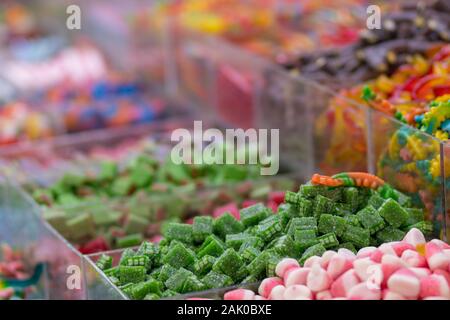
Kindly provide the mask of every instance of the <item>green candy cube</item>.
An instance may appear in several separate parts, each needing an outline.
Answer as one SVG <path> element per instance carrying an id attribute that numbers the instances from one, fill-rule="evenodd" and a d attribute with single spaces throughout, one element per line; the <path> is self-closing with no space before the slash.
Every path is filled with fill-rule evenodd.
<path id="1" fill-rule="evenodd" d="M 359 193 L 357 188 L 353 187 L 348 187 L 350 188 L 345 188 L 343 191 L 343 202 L 349 205 L 352 212 L 356 212 L 358 210 L 359 204 Z"/>
<path id="2" fill-rule="evenodd" d="M 319 219 L 318 231 L 323 234 L 334 232 L 338 237 L 341 237 L 344 233 L 347 227 L 347 224 L 345 219 L 341 217 L 332 215 L 330 214 L 322 214 Z"/>
<path id="3" fill-rule="evenodd" d="M 376 209 L 380 208 L 383 204 L 385 200 L 385 199 L 381 197 L 378 193 L 374 193 L 370 198 L 369 197 L 368 204 L 372 206 L 372 207 Z"/>
<path id="4" fill-rule="evenodd" d="M 167 298 L 177 295 L 178 293 L 172 290 L 168 289 L 166 290 L 161 294 L 161 298 Z"/>
<path id="5" fill-rule="evenodd" d="M 242 223 L 245 227 L 249 227 L 255 225 L 256 225 L 267 217 L 269 213 L 267 208 L 261 203 L 258 203 L 253 205 L 246 208 L 240 210 L 240 219 Z"/>
<path id="6" fill-rule="evenodd" d="M 359 248 L 369 246 L 370 242 L 370 234 L 369 230 L 354 226 L 348 224 L 346 230 L 342 236 L 342 240 L 345 242 L 349 242 Z"/>
<path id="7" fill-rule="evenodd" d="M 163 236 L 167 239 L 170 240 L 176 240 L 189 244 L 193 242 L 193 227 L 192 225 L 173 222 L 172 222 L 165 225 L 162 231 Z"/>
<path id="8" fill-rule="evenodd" d="M 148 227 L 149 223 L 149 221 L 143 217 L 142 217 L 132 214 L 128 216 L 127 221 L 125 225 L 125 231 L 127 234 L 140 233 L 144 233 Z"/>
<path id="9" fill-rule="evenodd" d="M 110 277 L 114 277 L 118 278 L 119 276 L 119 266 L 115 266 L 117 267 L 114 267 L 107 269 L 102 272 L 104 272 L 106 276 Z"/>
<path id="10" fill-rule="evenodd" d="M 299 207 L 299 200 L 301 199 L 301 195 L 298 193 L 290 191 L 286 191 L 285 196 L 285 202 L 294 205 L 295 207 Z"/>
<path id="11" fill-rule="evenodd" d="M 370 234 L 374 234 L 384 228 L 386 225 L 383 219 L 375 209 L 370 205 L 368 205 L 368 206 L 358 212 L 356 215 L 359 221 L 363 227 L 369 230 Z"/>
<path id="12" fill-rule="evenodd" d="M 212 268 L 217 259 L 214 257 L 209 255 L 205 255 L 200 259 L 195 262 L 194 267 L 194 271 L 198 276 L 203 275 L 207 273 L 212 270 Z"/>
<path id="13" fill-rule="evenodd" d="M 270 252 L 264 251 L 259 255 L 249 264 L 248 264 L 247 268 L 250 274 L 258 278 L 263 275 L 263 273 L 266 269 L 267 261 L 269 260 L 270 256 Z"/>
<path id="14" fill-rule="evenodd" d="M 298 218 L 293 218 L 289 223 L 285 229 L 286 233 L 291 236 L 294 236 L 296 230 L 314 230 L 318 230 L 317 226 L 317 222 L 316 218 L 312 217 L 302 217 Z"/>
<path id="15" fill-rule="evenodd" d="M 146 241 L 144 241 L 140 246 L 137 252 L 138 255 L 143 255 L 148 256 L 153 262 L 154 257 L 160 254 L 160 251 L 157 245 L 153 243 Z"/>
<path id="16" fill-rule="evenodd" d="M 423 221 L 425 217 L 424 218 L 424 213 L 422 209 L 414 208 L 407 208 L 404 210 L 406 210 L 408 214 L 408 218 L 404 224 L 405 226 L 409 226 L 414 224 L 419 223 Z"/>
<path id="17" fill-rule="evenodd" d="M 335 206 L 334 214 L 343 217 L 348 215 L 352 215 L 352 213 L 351 206 L 347 204 L 343 203 L 336 203 Z"/>
<path id="18" fill-rule="evenodd" d="M 127 258 L 131 257 L 137 254 L 136 253 L 132 248 L 126 248 L 122 253 L 119 263 L 119 265 L 124 265 Z"/>
<path id="19" fill-rule="evenodd" d="M 227 212 L 221 216 L 214 221 L 214 233 L 223 239 L 225 239 L 226 235 L 231 234 L 239 233 L 243 231 L 244 227 L 242 223 L 241 222 L 236 220 L 230 213 Z"/>
<path id="20" fill-rule="evenodd" d="M 405 232 L 391 226 L 389 226 L 384 229 L 378 232 L 377 231 L 376 238 L 380 244 L 388 242 L 397 241 L 398 241 L 402 240 L 405 235 Z"/>
<path id="21" fill-rule="evenodd" d="M 241 254 L 242 259 L 246 262 L 250 262 L 254 260 L 260 253 L 261 255 L 261 251 L 254 247 L 250 247 L 252 246 L 248 247 L 245 247 L 241 252 L 241 249 L 239 253 Z"/>
<path id="22" fill-rule="evenodd" d="M 213 221 L 212 217 L 206 216 L 196 216 L 193 220 L 192 230 L 194 242 L 201 243 L 206 239 L 206 237 L 212 234 L 213 232 Z"/>
<path id="23" fill-rule="evenodd" d="M 294 235 L 295 247 L 299 252 L 299 253 L 316 244 L 319 242 L 317 238 L 316 233 L 314 230 L 297 230 Z"/>
<path id="24" fill-rule="evenodd" d="M 333 214 L 335 211 L 335 206 L 333 201 L 321 195 L 318 195 L 315 200 L 314 205 L 314 217 L 318 218 L 320 215 L 325 214 Z"/>
<path id="25" fill-rule="evenodd" d="M 171 248 L 163 258 L 161 262 L 169 264 L 175 268 L 186 267 L 194 263 L 196 258 L 195 255 L 182 244 L 178 243 Z"/>
<path id="26" fill-rule="evenodd" d="M 151 262 L 148 256 L 142 255 L 133 255 L 135 256 L 128 257 L 121 262 L 121 265 L 128 266 L 142 266 L 148 269 L 151 267 Z"/>
<path id="27" fill-rule="evenodd" d="M 303 265 L 305 261 L 309 258 L 313 256 L 322 256 L 322 255 L 326 250 L 326 249 L 322 244 L 318 243 L 318 244 L 312 246 L 307 249 L 306 250 L 302 255 L 299 261 L 300 265 Z"/>
<path id="28" fill-rule="evenodd" d="M 272 243 L 271 249 L 272 247 L 279 255 L 287 257 L 292 257 L 296 255 L 295 244 L 293 239 L 289 235 L 285 235 L 275 240 Z"/>
<path id="29" fill-rule="evenodd" d="M 204 290 L 205 286 L 194 274 L 193 276 L 189 276 L 185 281 L 183 287 L 181 291 L 181 293 L 186 293 L 199 291 Z"/>
<path id="30" fill-rule="evenodd" d="M 309 184 L 304 184 L 300 186 L 299 194 L 303 197 L 310 199 L 312 199 L 316 197 L 320 192 L 324 188 L 321 186 L 317 186 Z"/>
<path id="31" fill-rule="evenodd" d="M 111 181 L 112 180 L 117 176 L 118 172 L 118 167 L 117 163 L 110 161 L 106 161 L 101 163 L 100 175 L 99 176 L 100 180 L 104 181 L 105 180 Z"/>
<path id="32" fill-rule="evenodd" d="M 88 213 L 84 213 L 70 219 L 65 223 L 69 231 L 69 235 L 71 239 L 78 240 L 89 237 L 93 237 L 95 234 L 95 224 L 92 215 Z"/>
<path id="33" fill-rule="evenodd" d="M 242 245 L 247 239 L 252 238 L 253 238 L 253 236 L 243 233 L 239 233 L 237 234 L 227 235 L 225 241 L 226 246 L 229 247 L 236 249 L 234 250 L 239 250 Z"/>
<path id="34" fill-rule="evenodd" d="M 278 256 L 274 255 L 276 256 L 271 256 L 268 260 L 266 266 L 266 276 L 269 277 L 275 277 L 276 275 L 275 271 L 276 267 L 278 264 L 282 259 L 282 257 Z"/>
<path id="35" fill-rule="evenodd" d="M 429 221 L 422 221 L 406 227 L 406 231 L 408 231 L 413 228 L 417 228 L 418 229 L 423 233 L 427 235 L 430 235 L 433 231 L 433 224 Z"/>
<path id="36" fill-rule="evenodd" d="M 152 293 L 160 295 L 161 293 L 160 283 L 157 280 L 153 279 L 149 279 L 149 280 L 135 284 L 131 287 L 130 294 L 131 297 L 136 300 L 140 300 L 144 298 L 147 294 Z"/>
<path id="37" fill-rule="evenodd" d="M 233 249 L 229 248 L 217 259 L 213 266 L 213 271 L 225 274 L 232 278 L 234 278 L 239 270 L 243 264 L 242 260 L 238 253 Z"/>
<path id="38" fill-rule="evenodd" d="M 268 220 L 266 219 L 265 221 L 261 222 L 258 226 L 258 230 L 257 234 L 265 241 L 267 242 L 271 240 L 282 231 L 282 227 L 280 222 L 279 219 L 274 219 Z"/>
<path id="39" fill-rule="evenodd" d="M 150 293 L 146 295 L 143 300 L 159 300 L 161 297 L 158 295 L 154 293 Z"/>
<path id="40" fill-rule="evenodd" d="M 182 294 L 185 281 L 190 277 L 195 276 L 192 272 L 187 270 L 183 268 L 181 268 L 175 272 L 170 278 L 165 281 L 165 286 L 169 289 Z"/>
<path id="41" fill-rule="evenodd" d="M 219 256 L 223 253 L 225 249 L 225 245 L 223 243 L 219 238 L 214 235 L 212 235 L 207 237 L 202 245 L 199 249 L 197 253 L 197 258 L 201 258 L 206 255 L 210 255 L 214 257 L 218 257 Z"/>
<path id="42" fill-rule="evenodd" d="M 403 225 L 407 221 L 409 217 L 408 213 L 405 209 L 401 207 L 401 205 L 392 199 L 387 199 L 383 204 L 378 210 L 378 212 L 392 227 L 397 228 Z"/>
<path id="43" fill-rule="evenodd" d="M 118 288 L 122 291 L 123 291 L 123 293 L 129 297 L 131 297 L 131 290 L 134 284 L 132 283 L 127 283 L 127 284 L 119 286 Z"/>
<path id="44" fill-rule="evenodd" d="M 239 252 L 242 252 L 245 248 L 249 247 L 253 247 L 257 249 L 262 249 L 264 246 L 264 241 L 260 238 L 256 236 L 251 236 L 244 241 L 239 249 Z"/>
<path id="45" fill-rule="evenodd" d="M 339 242 L 335 234 L 333 233 L 328 233 L 326 234 L 321 236 L 316 239 L 319 241 L 320 245 L 321 243 L 326 249 L 331 248 L 336 246 L 339 245 Z"/>
<path id="46" fill-rule="evenodd" d="M 220 288 L 229 286 L 233 284 L 233 279 L 228 276 L 224 274 L 218 273 L 214 271 L 210 271 L 202 280 L 202 281 L 207 288 L 210 289 Z"/>
<path id="47" fill-rule="evenodd" d="M 146 278 L 146 268 L 142 266 L 126 266 L 120 265 L 118 273 L 120 282 L 124 284 L 131 283 L 137 283 L 145 280 Z"/>
<path id="48" fill-rule="evenodd" d="M 249 275 L 240 282 L 243 284 L 254 283 L 258 281 L 258 278 L 253 275 Z"/>
<path id="49" fill-rule="evenodd" d="M 112 268 L 112 257 L 104 254 L 102 254 L 102 256 L 97 260 L 96 265 L 100 270 L 106 270 Z"/>
<path id="50" fill-rule="evenodd" d="M 343 217 L 347 223 L 347 224 L 359 227 L 361 227 L 360 221 L 359 220 L 357 216 L 353 214 L 348 214 Z"/>
<path id="51" fill-rule="evenodd" d="M 162 266 L 159 273 L 158 280 L 159 280 L 164 283 L 165 282 L 173 275 L 177 272 L 177 269 L 168 264 Z"/>
<path id="52" fill-rule="evenodd" d="M 297 207 L 298 211 L 298 215 L 301 217 L 312 217 L 314 214 L 313 207 L 314 205 L 312 201 L 304 198 L 300 198 L 298 202 L 298 206 Z"/>
<path id="53" fill-rule="evenodd" d="M 139 234 L 132 234 L 122 237 L 116 239 L 116 247 L 119 248 L 124 248 L 131 247 L 139 245 L 143 241 L 143 237 L 142 234 L 138 233 Z"/>

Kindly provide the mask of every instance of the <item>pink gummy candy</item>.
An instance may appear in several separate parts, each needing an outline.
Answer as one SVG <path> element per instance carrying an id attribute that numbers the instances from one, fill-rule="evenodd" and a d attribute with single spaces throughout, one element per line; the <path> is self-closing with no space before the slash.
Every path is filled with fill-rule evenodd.
<path id="1" fill-rule="evenodd" d="M 253 300 L 255 296 L 255 294 L 253 291 L 245 289 L 238 289 L 227 292 L 224 296 L 224 300 Z"/>
<path id="2" fill-rule="evenodd" d="M 428 265 L 431 270 L 441 269 L 445 270 L 449 267 L 450 261 L 450 257 L 449 257 L 444 253 L 442 248 L 438 245 L 435 243 L 430 242 L 425 245 L 425 254 Z"/>
<path id="3" fill-rule="evenodd" d="M 308 287 L 309 288 L 314 292 L 318 292 L 326 290 L 331 286 L 332 280 L 331 278 L 326 271 L 322 268 L 321 268 L 320 264 L 314 264 L 311 269 L 307 276 L 306 283 Z"/>
<path id="4" fill-rule="evenodd" d="M 403 252 L 401 256 L 402 261 L 406 263 L 408 267 L 419 267 L 419 268 L 427 266 L 427 262 L 425 258 L 416 251 L 408 249 L 404 251 Z"/>
<path id="5" fill-rule="evenodd" d="M 285 291 L 284 290 L 283 298 L 286 300 L 296 300 L 300 298 L 305 298 L 310 299 L 312 298 L 312 294 L 311 290 L 307 286 L 301 285 L 293 285 L 288 287 L 287 287 Z"/>
<path id="6" fill-rule="evenodd" d="M 271 300 L 283 300 L 284 293 L 286 289 L 283 285 L 278 285 L 274 287 L 273 287 L 268 297 Z"/>
<path id="7" fill-rule="evenodd" d="M 382 291 L 382 300 L 407 300 L 406 298 L 399 294 L 390 290 L 386 289 Z"/>
<path id="8" fill-rule="evenodd" d="M 324 290 L 326 291 L 317 292 L 315 295 L 315 299 L 318 300 L 331 300 L 333 297 L 330 291 L 328 290 Z"/>
<path id="9" fill-rule="evenodd" d="M 286 272 L 290 269 L 295 268 L 299 268 L 300 266 L 297 260 L 295 259 L 290 258 L 286 258 L 284 259 L 283 259 L 278 263 L 276 267 L 275 272 L 279 277 L 284 278 Z"/>
<path id="10" fill-rule="evenodd" d="M 259 287 L 258 292 L 260 295 L 266 298 L 268 297 L 274 287 L 279 285 L 283 285 L 283 280 L 279 278 L 275 277 L 269 277 L 271 278 L 267 278 L 262 281 Z"/>
<path id="11" fill-rule="evenodd" d="M 307 278 L 309 273 L 311 269 L 309 268 L 296 268 L 298 269 L 294 269 L 288 270 L 290 271 L 285 274 L 284 281 L 285 279 L 285 285 L 288 287 L 292 285 L 305 285 L 307 282 Z"/>
<path id="12" fill-rule="evenodd" d="M 374 250 L 370 256 L 370 259 L 375 262 L 377 263 L 381 263 L 381 260 L 384 254 L 381 250 L 377 249 L 375 251 Z"/>
<path id="13" fill-rule="evenodd" d="M 408 232 L 403 239 L 403 241 L 410 244 L 414 247 L 415 247 L 418 245 L 427 243 L 424 236 L 420 230 L 416 228 L 412 228 L 412 229 L 408 231 Z"/>
<path id="14" fill-rule="evenodd" d="M 371 265 L 372 266 L 377 264 L 369 258 L 364 258 L 362 259 L 358 259 L 353 262 L 353 266 L 355 271 L 357 275 L 361 281 L 366 281 L 371 275 L 371 274 L 368 270 L 368 269 Z"/>
<path id="15" fill-rule="evenodd" d="M 420 290 L 420 280 L 413 272 L 406 268 L 402 268 L 395 272 L 389 279 L 387 283 L 388 289 L 393 292 L 395 292 L 407 298 L 415 299 L 419 296 Z"/>
<path id="16" fill-rule="evenodd" d="M 444 276 L 434 274 L 420 279 L 420 297 L 423 298 L 435 296 L 449 297 L 449 286 Z"/>
<path id="17" fill-rule="evenodd" d="M 316 264 L 321 265 L 322 258 L 317 256 L 313 256 L 309 258 L 304 262 L 303 267 L 311 268 L 312 266 Z"/>
<path id="18" fill-rule="evenodd" d="M 412 245 L 406 242 L 405 242 L 401 241 L 403 242 L 398 242 L 392 245 L 393 248 L 395 252 L 398 257 L 401 257 L 404 251 L 409 250 L 415 250 L 415 246 Z"/>
<path id="19" fill-rule="evenodd" d="M 366 248 L 362 248 L 358 251 L 357 256 L 358 260 L 360 258 L 363 258 L 370 257 L 374 251 L 378 250 L 377 249 L 376 247 L 364 247 Z"/>
<path id="20" fill-rule="evenodd" d="M 337 255 L 333 257 L 330 261 L 328 265 L 327 272 L 331 277 L 332 279 L 336 279 L 337 278 L 348 270 L 352 268 L 353 264 L 352 261 L 344 256 L 337 254 Z"/>
<path id="21" fill-rule="evenodd" d="M 358 284 L 351 288 L 347 296 L 347 298 L 348 298 L 352 300 L 380 300 L 381 298 L 381 290 L 379 289 L 369 289 L 367 285 L 367 283 L 363 282 Z"/>
<path id="22" fill-rule="evenodd" d="M 327 269 L 330 261 L 334 256 L 337 256 L 337 253 L 334 251 L 327 251 L 322 255 L 321 259 L 320 264 L 322 268 Z"/>

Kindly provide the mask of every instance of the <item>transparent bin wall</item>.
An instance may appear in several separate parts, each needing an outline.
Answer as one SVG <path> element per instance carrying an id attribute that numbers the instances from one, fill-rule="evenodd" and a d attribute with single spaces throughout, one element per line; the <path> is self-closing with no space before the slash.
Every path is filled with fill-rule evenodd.
<path id="1" fill-rule="evenodd" d="M 376 110 L 370 110 L 371 137 L 373 154 L 371 167 L 376 168 L 375 173 L 391 185 L 410 196 L 414 205 L 426 208 L 426 219 L 434 222 L 434 237 L 443 237 L 445 231 L 443 223 L 445 219 L 443 212 L 444 198 L 440 162 L 440 144 L 438 140 L 422 132 L 400 122 Z"/>
<path id="2" fill-rule="evenodd" d="M 440 162 L 441 174 L 443 181 L 444 188 L 442 192 L 444 201 L 444 207 L 443 211 L 445 215 L 445 228 L 446 232 L 445 235 L 445 239 L 448 243 L 450 240 L 450 142 L 442 142 L 441 145 L 441 158 L 445 160 Z"/>
<path id="3" fill-rule="evenodd" d="M 83 299 L 85 295 L 82 275 L 83 273 L 81 261 L 81 256 L 44 221 L 40 217 L 40 210 L 36 205 L 20 188 L 6 180 L 2 180 L 2 190 L 6 187 L 6 192 L 2 192 L 1 211 L 0 238 L 0 242 L 4 242 L 17 249 L 26 253 L 27 260 L 33 265 L 37 263 L 43 263 L 45 271 L 41 281 L 39 282 L 37 295 L 32 297 L 50 299 Z M 68 271 L 70 266 L 75 266 L 75 277 L 77 277 L 75 285 L 68 287 L 67 282 L 69 274 Z"/>

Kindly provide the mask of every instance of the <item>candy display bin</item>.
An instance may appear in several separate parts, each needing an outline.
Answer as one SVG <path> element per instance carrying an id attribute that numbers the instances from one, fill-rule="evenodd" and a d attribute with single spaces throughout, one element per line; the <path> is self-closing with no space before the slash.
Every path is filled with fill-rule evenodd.
<path id="1" fill-rule="evenodd" d="M 440 153 L 444 160 L 440 162 L 441 174 L 443 178 L 444 187 L 443 192 L 443 199 L 445 199 L 445 210 L 443 211 L 445 214 L 444 220 L 446 232 L 446 236 L 445 240 L 450 241 L 450 178 L 449 180 L 450 174 L 450 143 L 446 142 L 442 142 L 441 145 Z"/>

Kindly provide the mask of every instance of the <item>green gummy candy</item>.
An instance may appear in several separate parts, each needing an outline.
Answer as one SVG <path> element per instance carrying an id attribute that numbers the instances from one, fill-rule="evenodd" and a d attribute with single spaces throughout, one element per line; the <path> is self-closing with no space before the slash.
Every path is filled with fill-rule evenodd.
<path id="1" fill-rule="evenodd" d="M 142 234 L 138 233 L 139 234 L 132 234 L 122 237 L 116 239 L 116 246 L 119 248 L 123 248 L 136 246 L 140 244 L 143 240 L 143 238 Z"/>
<path id="2" fill-rule="evenodd" d="M 201 258 L 206 255 L 210 255 L 214 257 L 218 257 L 219 256 L 223 253 L 225 249 L 225 245 L 223 243 L 220 239 L 213 235 L 211 235 L 207 237 L 202 245 L 199 249 L 197 255 L 198 258 Z"/>
<path id="3" fill-rule="evenodd" d="M 375 208 L 370 205 L 368 205 L 368 206 L 358 212 L 356 215 L 357 216 L 359 221 L 363 227 L 369 230 L 370 234 L 373 234 L 379 231 L 385 227 L 386 225 L 383 219 L 376 210 Z"/>
<path id="4" fill-rule="evenodd" d="M 352 215 L 352 211 L 350 205 L 343 203 L 336 203 L 335 206 L 334 212 L 333 214 L 343 217 L 347 215 Z"/>
<path id="5" fill-rule="evenodd" d="M 227 275 L 233 279 L 243 264 L 242 260 L 238 253 L 234 249 L 230 248 L 223 252 L 223 253 L 215 262 L 213 266 L 213 270 Z"/>
<path id="6" fill-rule="evenodd" d="M 276 275 L 275 271 L 276 267 L 278 264 L 282 259 L 280 256 L 272 256 L 267 260 L 266 267 L 266 276 L 269 277 L 275 277 Z"/>
<path id="7" fill-rule="evenodd" d="M 144 255 L 134 255 L 123 260 L 123 262 L 121 262 L 121 265 L 128 266 L 142 266 L 148 269 L 152 266 L 151 265 L 149 257 Z"/>
<path id="8" fill-rule="evenodd" d="M 163 283 L 165 282 L 173 275 L 177 272 L 177 269 L 168 264 L 162 266 L 159 273 L 158 280 L 162 281 Z"/>
<path id="9" fill-rule="evenodd" d="M 280 222 L 279 219 L 273 219 L 269 220 L 265 219 L 267 220 L 261 222 L 258 226 L 257 233 L 263 240 L 267 242 L 271 240 L 278 234 L 282 231 L 282 227 Z M 275 216 L 273 217 L 275 217 L 279 217 Z"/>
<path id="10" fill-rule="evenodd" d="M 417 228 L 418 229 L 423 233 L 427 235 L 431 234 L 433 231 L 433 226 L 432 222 L 428 221 L 421 221 L 419 222 L 414 224 L 406 227 L 406 231 L 408 231 L 413 228 Z"/>
<path id="11" fill-rule="evenodd" d="M 286 235 L 274 240 L 272 245 L 271 248 L 273 248 L 279 255 L 288 257 L 292 257 L 296 255 L 295 245 L 294 241 L 291 236 L 287 235 Z"/>
<path id="12" fill-rule="evenodd" d="M 268 260 L 270 256 L 268 252 L 264 251 L 259 255 L 249 264 L 248 264 L 247 268 L 250 274 L 258 278 L 258 277 L 262 275 L 266 268 L 266 265 Z"/>
<path id="13" fill-rule="evenodd" d="M 200 259 L 195 262 L 194 267 L 194 272 L 198 275 L 203 275 L 207 273 L 211 270 L 213 266 L 216 261 L 215 257 L 209 255 L 205 255 Z"/>
<path id="14" fill-rule="evenodd" d="M 188 277 L 195 276 L 192 272 L 187 270 L 183 268 L 179 268 L 170 278 L 165 281 L 165 286 L 169 289 L 179 293 L 182 293 L 185 281 L 186 281 Z"/>
<path id="15" fill-rule="evenodd" d="M 116 196 L 125 196 L 129 194 L 133 187 L 131 179 L 127 176 L 123 176 L 116 179 L 112 184 L 111 188 L 111 192 Z"/>
<path id="16" fill-rule="evenodd" d="M 137 251 L 137 254 L 142 255 L 148 256 L 151 259 L 149 260 L 153 260 L 155 256 L 159 254 L 161 252 L 160 251 L 157 245 L 153 243 L 146 241 L 142 242 L 142 243 Z"/>
<path id="17" fill-rule="evenodd" d="M 132 248 L 126 248 L 122 253 L 119 263 L 119 265 L 124 265 L 125 262 L 127 258 L 131 257 L 137 254 L 136 253 Z"/>
<path id="18" fill-rule="evenodd" d="M 320 217 L 320 215 L 325 214 L 333 214 L 335 211 L 335 206 L 333 201 L 321 195 L 318 195 L 315 200 L 314 205 L 314 217 Z"/>
<path id="19" fill-rule="evenodd" d="M 377 231 L 376 237 L 380 244 L 383 243 L 395 241 L 399 241 L 403 239 L 405 235 L 405 232 L 391 226 L 389 226 L 384 229 L 378 232 Z"/>
<path id="20" fill-rule="evenodd" d="M 258 281 L 258 278 L 253 275 L 249 275 L 240 282 L 243 284 L 254 283 Z"/>
<path id="21" fill-rule="evenodd" d="M 326 250 L 326 249 L 322 244 L 318 243 L 318 244 L 312 246 L 306 249 L 306 250 L 302 255 L 301 259 L 299 261 L 300 265 L 303 265 L 305 261 L 309 258 L 313 256 L 322 256 L 322 255 Z"/>
<path id="22" fill-rule="evenodd" d="M 295 245 L 296 249 L 302 252 L 308 248 L 318 243 L 318 238 L 317 240 L 316 232 L 313 230 L 297 230 L 294 235 Z"/>
<path id="23" fill-rule="evenodd" d="M 154 279 L 149 279 L 149 280 L 135 284 L 131 288 L 130 296 L 134 299 L 139 300 L 143 299 L 147 294 L 152 293 L 160 295 L 161 294 L 161 290 L 160 285 L 158 281 Z"/>
<path id="24" fill-rule="evenodd" d="M 268 210 L 262 203 L 258 203 L 253 205 L 246 208 L 240 210 L 240 219 L 242 223 L 245 227 L 256 225 L 261 221 L 265 219 L 268 215 Z"/>
<path id="25" fill-rule="evenodd" d="M 120 282 L 124 284 L 129 283 L 137 283 L 145 280 L 146 278 L 146 268 L 142 266 L 125 266 L 121 265 L 118 272 L 119 276 Z"/>
<path id="26" fill-rule="evenodd" d="M 102 254 L 102 256 L 97 260 L 96 265 L 100 270 L 104 270 L 112 268 L 112 257 L 104 254 Z"/>
<path id="27" fill-rule="evenodd" d="M 240 252 L 242 259 L 246 262 L 250 262 L 254 260 L 261 252 L 261 251 L 254 247 L 247 247 L 240 251 Z"/>
<path id="28" fill-rule="evenodd" d="M 224 274 L 215 272 L 216 271 L 210 271 L 202 280 L 206 287 L 210 289 L 226 287 L 232 285 L 233 283 L 233 279 L 228 276 Z"/>
<path id="29" fill-rule="evenodd" d="M 118 173 L 118 167 L 116 163 L 114 162 L 109 161 L 101 163 L 101 166 L 99 178 L 102 180 L 113 180 L 116 176 Z"/>
<path id="30" fill-rule="evenodd" d="M 168 289 L 166 290 L 161 294 L 161 298 L 167 298 L 177 295 L 178 293 L 172 290 Z"/>
<path id="31" fill-rule="evenodd" d="M 216 234 L 224 240 L 227 234 L 233 234 L 243 232 L 244 228 L 243 224 L 239 221 L 238 221 L 229 213 L 227 212 L 215 220 L 213 225 L 214 227 L 214 233 Z"/>
<path id="32" fill-rule="evenodd" d="M 346 230 L 342 236 L 342 240 L 345 242 L 350 242 L 356 246 L 356 247 L 360 248 L 369 246 L 370 242 L 370 234 L 369 230 L 354 226 L 348 224 Z"/>
<path id="33" fill-rule="evenodd" d="M 187 278 L 184 283 L 181 292 L 182 293 L 194 292 L 203 290 L 205 287 L 205 285 L 194 275 L 187 277 Z"/>
<path id="34" fill-rule="evenodd" d="M 193 220 L 192 230 L 193 238 L 195 242 L 199 243 L 203 242 L 206 238 L 208 236 L 212 234 L 213 232 L 213 221 L 212 217 L 206 216 L 196 216 Z"/>
<path id="35" fill-rule="evenodd" d="M 343 200 L 346 204 L 350 205 L 350 209 L 354 212 L 358 209 L 359 205 L 359 194 L 358 189 L 353 187 L 348 187 L 350 188 L 345 188 L 343 191 Z"/>
<path id="36" fill-rule="evenodd" d="M 301 217 L 297 218 L 293 218 L 289 223 L 286 228 L 286 233 L 291 236 L 294 236 L 296 230 L 314 230 L 318 231 L 316 218 L 312 217 Z"/>
<path id="37" fill-rule="evenodd" d="M 335 234 L 333 233 L 328 233 L 326 234 L 321 236 L 316 239 L 319 241 L 320 245 L 321 243 L 326 249 L 331 248 L 340 244 Z"/>
<path id="38" fill-rule="evenodd" d="M 384 204 L 385 199 L 380 196 L 379 194 L 375 193 L 369 198 L 368 204 L 372 206 L 373 208 L 377 209 L 382 206 L 383 202 Z"/>
<path id="39" fill-rule="evenodd" d="M 143 300 L 159 300 L 161 297 L 158 295 L 154 293 L 150 293 L 146 295 Z"/>
<path id="40" fill-rule="evenodd" d="M 361 227 L 360 221 L 359 220 L 357 216 L 353 214 L 348 214 L 343 217 L 347 223 L 348 224 L 359 227 Z"/>
<path id="41" fill-rule="evenodd" d="M 344 233 L 346 229 L 347 225 L 346 221 L 343 217 L 336 216 L 329 214 L 322 214 L 319 219 L 318 229 L 320 233 L 324 234 L 332 232 L 336 234 L 340 238 Z"/>
<path id="42" fill-rule="evenodd" d="M 408 218 L 404 224 L 404 225 L 409 226 L 423 221 L 425 217 L 424 218 L 424 213 L 422 209 L 414 208 L 407 208 L 404 210 L 406 210 L 408 214 Z"/>
<path id="43" fill-rule="evenodd" d="M 313 202 L 310 200 L 304 198 L 300 198 L 297 205 L 298 215 L 301 217 L 308 217 L 313 216 L 314 212 L 313 211 Z"/>
<path id="44" fill-rule="evenodd" d="M 166 239 L 171 240 L 176 240 L 189 244 L 193 242 L 193 227 L 192 225 L 173 222 L 172 222 L 165 225 L 163 231 L 163 235 Z"/>
<path id="45" fill-rule="evenodd" d="M 239 250 L 243 243 L 250 238 L 254 238 L 251 235 L 243 233 L 240 233 L 236 234 L 226 235 L 225 243 L 227 247 L 230 247 L 236 250 Z"/>
<path id="46" fill-rule="evenodd" d="M 407 220 L 409 216 L 407 211 L 403 208 L 395 200 L 391 199 L 387 199 L 383 204 L 378 210 L 378 212 L 392 227 L 397 228 L 403 225 Z"/>
<path id="47" fill-rule="evenodd" d="M 300 206 L 299 205 L 299 200 L 301 199 L 301 195 L 298 193 L 290 191 L 286 191 L 285 196 L 285 202 L 293 205 L 296 207 Z"/>
<path id="48" fill-rule="evenodd" d="M 91 214 L 87 213 L 83 213 L 78 216 L 71 219 L 66 222 L 66 225 L 69 230 L 70 238 L 78 240 L 88 237 L 93 237 L 95 234 L 95 224 Z"/>
<path id="49" fill-rule="evenodd" d="M 240 252 L 244 250 L 248 247 L 253 247 L 257 249 L 262 249 L 264 246 L 264 241 L 260 238 L 256 236 L 249 236 L 242 244 L 240 248 L 239 249 Z"/>
<path id="50" fill-rule="evenodd" d="M 162 262 L 169 264 L 173 267 L 179 269 L 177 268 L 187 267 L 195 262 L 195 255 L 182 244 L 177 242 L 163 257 Z"/>

